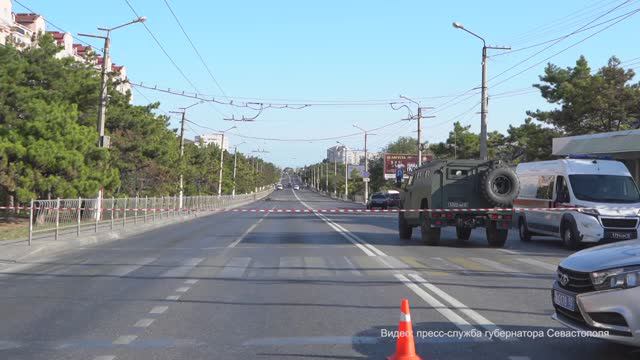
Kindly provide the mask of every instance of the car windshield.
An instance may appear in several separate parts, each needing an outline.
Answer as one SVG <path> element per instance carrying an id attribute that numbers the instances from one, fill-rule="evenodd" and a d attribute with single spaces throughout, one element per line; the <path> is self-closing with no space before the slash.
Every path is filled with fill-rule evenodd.
<path id="1" fill-rule="evenodd" d="M 375 199 L 385 199 L 385 196 L 381 194 L 376 194 L 378 195 L 373 195 L 372 198 Z"/>
<path id="2" fill-rule="evenodd" d="M 608 203 L 635 203 L 640 202 L 640 194 L 634 180 L 630 176 L 608 175 L 582 174 L 577 175 L 569 175 L 569 178 L 573 192 L 576 198 L 580 200 L 586 201 Z"/>

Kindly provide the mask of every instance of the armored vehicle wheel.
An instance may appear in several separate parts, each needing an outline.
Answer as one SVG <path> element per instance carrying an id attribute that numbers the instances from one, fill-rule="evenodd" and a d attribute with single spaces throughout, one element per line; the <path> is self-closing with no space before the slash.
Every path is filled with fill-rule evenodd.
<path id="1" fill-rule="evenodd" d="M 517 196 L 519 191 L 519 181 L 514 171 L 510 168 L 503 166 L 498 166 L 485 172 L 481 181 L 481 188 L 482 194 L 487 201 L 494 206 L 501 207 L 510 207 Z"/>
<path id="2" fill-rule="evenodd" d="M 399 235 L 400 239 L 405 240 L 411 239 L 412 235 L 412 230 L 414 229 L 410 226 L 409 226 L 404 216 L 404 212 L 399 212 L 398 219 L 398 225 Z"/>
<path id="3" fill-rule="evenodd" d="M 492 221 L 487 225 L 486 230 L 486 234 L 488 242 L 491 247 L 503 247 L 507 239 L 508 235 L 508 229 L 498 229 L 496 222 Z"/>
<path id="4" fill-rule="evenodd" d="M 456 231 L 457 239 L 467 241 L 465 240 L 469 240 L 472 229 L 470 228 L 457 226 L 456 229 Z"/>
<path id="5" fill-rule="evenodd" d="M 438 245 L 440 238 L 441 228 L 432 228 L 430 225 L 430 219 L 427 217 L 423 217 L 421 223 L 421 233 L 422 239 L 425 244 L 430 246 L 434 246 Z"/>

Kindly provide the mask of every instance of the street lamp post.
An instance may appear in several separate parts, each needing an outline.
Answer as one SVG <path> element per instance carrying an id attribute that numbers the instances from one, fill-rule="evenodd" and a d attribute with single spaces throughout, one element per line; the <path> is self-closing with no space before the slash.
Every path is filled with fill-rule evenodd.
<path id="1" fill-rule="evenodd" d="M 367 140 L 369 135 L 375 135 L 377 134 L 372 134 L 370 133 L 366 130 L 354 124 L 353 125 L 354 127 L 360 130 L 364 133 L 364 157 L 365 173 L 367 173 L 367 177 L 369 177 L 368 172 L 368 159 L 367 144 Z M 368 199 L 369 189 L 369 181 L 365 181 L 364 186 L 365 184 L 365 191 L 364 195 L 365 203 Z M 421 154 L 420 153 L 419 158 Z"/>
<path id="2" fill-rule="evenodd" d="M 336 142 L 341 145 L 342 145 L 344 153 L 345 176 L 345 190 L 344 194 L 345 196 L 345 200 L 349 199 L 348 198 L 348 174 L 347 155 L 348 147 L 342 143 L 338 141 Z"/>
<path id="3" fill-rule="evenodd" d="M 180 108 L 181 111 L 169 111 L 172 113 L 181 114 L 181 119 L 180 140 L 180 165 L 182 166 L 184 155 L 184 134 L 185 130 L 186 110 L 202 103 L 202 101 L 193 104 L 186 107 Z M 179 182 L 179 209 L 183 209 L 183 195 L 184 191 L 183 176 L 182 168 L 181 167 Z"/>
<path id="4" fill-rule="evenodd" d="M 482 74 L 481 97 L 481 122 L 480 145 L 480 160 L 488 160 L 487 139 L 487 126 L 488 104 L 487 79 L 487 49 L 511 50 L 510 47 L 487 46 L 485 39 L 473 32 L 467 29 L 461 24 L 457 22 L 454 22 L 452 27 L 463 30 L 468 33 L 479 39 L 483 42 L 482 53 Z"/>
<path id="5" fill-rule="evenodd" d="M 237 150 L 238 146 L 247 143 L 244 141 L 240 143 L 235 145 L 234 150 L 234 158 L 233 177 L 233 185 L 232 196 L 234 196 L 235 198 L 236 190 L 236 184 L 237 164 Z"/>
<path id="6" fill-rule="evenodd" d="M 98 30 L 106 32 L 106 36 L 78 33 L 79 36 L 103 39 L 104 40 L 103 61 L 101 68 L 101 78 L 99 106 L 97 124 L 97 129 L 99 134 L 98 143 L 98 147 L 102 148 L 109 147 L 109 139 L 105 137 L 105 130 L 106 112 L 108 93 L 107 85 L 108 73 L 111 69 L 110 58 L 109 54 L 110 48 L 110 36 L 111 32 L 129 25 L 146 21 L 146 17 L 143 16 L 127 23 L 110 28 L 98 28 Z M 101 215 L 101 206 L 104 190 L 102 186 L 98 193 L 97 209 L 96 214 L 97 219 L 99 220 Z"/>
<path id="7" fill-rule="evenodd" d="M 236 128 L 236 125 L 225 130 L 220 132 L 221 136 L 221 143 L 220 148 L 221 152 L 220 157 L 220 168 L 219 173 L 218 192 L 218 196 L 221 196 L 222 190 L 222 179 L 223 175 L 224 157 L 224 143 L 225 133 L 231 130 Z"/>

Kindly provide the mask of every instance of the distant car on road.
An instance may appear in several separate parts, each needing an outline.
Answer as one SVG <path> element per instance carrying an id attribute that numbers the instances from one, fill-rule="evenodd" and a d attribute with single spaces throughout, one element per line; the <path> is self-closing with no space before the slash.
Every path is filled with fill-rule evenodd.
<path id="1" fill-rule="evenodd" d="M 296 190 L 300 190 L 300 186 L 297 184 L 293 186 L 293 189 Z"/>
<path id="2" fill-rule="evenodd" d="M 563 159 L 519 164 L 516 170 L 520 183 L 520 194 L 513 204 L 517 207 L 525 209 L 518 218 L 519 233 L 521 241 L 530 241 L 532 236 L 539 235 L 560 237 L 567 248 L 574 249 L 581 243 L 614 240 L 629 240 L 638 238 L 638 231 L 640 220 L 640 193 L 627 167 L 622 162 L 599 159 L 569 158 Z M 566 210 L 559 210 L 555 208 L 570 208 Z"/>
<path id="3" fill-rule="evenodd" d="M 276 186 L 276 190 L 283 190 L 284 188 L 282 184 L 277 184 Z"/>
<path id="4" fill-rule="evenodd" d="M 557 277 L 552 290 L 552 298 L 555 312 L 551 317 L 574 330 L 593 331 L 598 338 L 634 346 L 640 346 L 640 288 L 640 241 L 633 240 L 599 246 L 577 252 L 561 262 L 557 269 Z M 602 337 L 598 332 L 602 332 Z"/>
<path id="5" fill-rule="evenodd" d="M 435 160 L 414 170 L 402 188 L 401 197 L 401 209 L 408 210 L 399 212 L 398 226 L 400 239 L 410 239 L 413 227 L 420 226 L 422 239 L 428 245 L 437 245 L 440 239 L 441 229 L 447 226 L 455 226 L 458 240 L 468 240 L 474 227 L 485 227 L 489 246 L 502 247 L 506 241 L 513 216 L 512 203 L 518 194 L 519 186 L 517 177 L 512 169 L 496 161 L 472 160 Z"/>
<path id="6" fill-rule="evenodd" d="M 400 195 L 398 191 L 392 191 L 386 192 L 379 192 L 372 194 L 366 205 L 367 209 L 373 209 L 377 208 L 382 209 L 386 209 L 394 207 L 397 208 L 400 204 Z"/>

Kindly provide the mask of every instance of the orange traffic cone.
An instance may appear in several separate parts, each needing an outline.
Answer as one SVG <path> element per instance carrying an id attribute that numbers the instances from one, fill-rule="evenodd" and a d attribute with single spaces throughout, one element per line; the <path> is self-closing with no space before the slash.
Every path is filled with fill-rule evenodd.
<path id="1" fill-rule="evenodd" d="M 416 353 L 409 307 L 409 303 L 407 299 L 402 299 L 401 306 L 401 313 L 398 328 L 398 336 L 395 353 L 387 358 L 389 360 L 422 360 Z"/>

